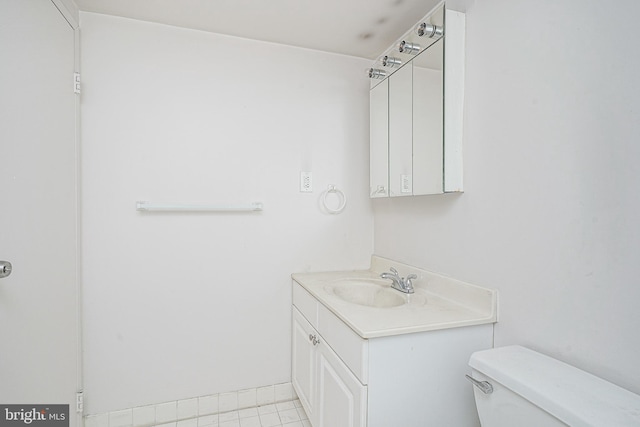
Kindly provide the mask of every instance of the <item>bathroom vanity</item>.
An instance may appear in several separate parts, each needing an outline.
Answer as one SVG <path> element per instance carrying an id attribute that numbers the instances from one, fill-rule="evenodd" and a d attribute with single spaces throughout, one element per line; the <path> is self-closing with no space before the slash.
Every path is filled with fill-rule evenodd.
<path id="1" fill-rule="evenodd" d="M 462 282 L 373 255 L 370 270 L 359 271 L 293 274 L 292 383 L 313 427 L 466 426 L 479 425 L 474 404 L 472 391 L 464 377 L 469 357 L 474 351 L 493 348 L 493 324 L 497 319 L 497 292 Z M 413 294 L 406 294 L 390 288 L 390 281 L 380 279 L 380 274 L 394 267 L 404 276 L 415 274 Z"/>

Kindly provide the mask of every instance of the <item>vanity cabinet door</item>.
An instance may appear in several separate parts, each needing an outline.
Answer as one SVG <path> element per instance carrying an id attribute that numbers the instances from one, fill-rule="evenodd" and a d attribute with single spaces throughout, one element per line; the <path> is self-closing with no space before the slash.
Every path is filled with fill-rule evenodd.
<path id="1" fill-rule="evenodd" d="M 294 306 L 293 310 L 292 353 L 292 384 L 310 420 L 313 420 L 315 408 L 316 366 L 316 350 L 313 341 L 310 337 L 320 336 Z"/>
<path id="2" fill-rule="evenodd" d="M 367 399 L 367 387 L 361 384 L 342 361 L 325 342 L 320 342 L 317 349 L 318 362 L 317 367 L 317 388 L 318 392 L 314 427 L 366 427 Z"/>

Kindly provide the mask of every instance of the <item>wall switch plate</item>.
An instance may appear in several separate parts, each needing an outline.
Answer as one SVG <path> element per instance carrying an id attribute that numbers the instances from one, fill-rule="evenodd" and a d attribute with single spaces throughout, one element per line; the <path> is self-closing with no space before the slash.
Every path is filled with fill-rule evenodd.
<path id="1" fill-rule="evenodd" d="M 300 175 L 300 192 L 312 192 L 312 173 L 310 172 L 301 172 Z"/>

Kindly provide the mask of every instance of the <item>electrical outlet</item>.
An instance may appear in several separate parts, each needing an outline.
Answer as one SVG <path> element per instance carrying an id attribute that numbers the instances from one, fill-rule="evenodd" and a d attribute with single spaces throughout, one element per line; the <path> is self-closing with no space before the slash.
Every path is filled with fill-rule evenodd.
<path id="1" fill-rule="evenodd" d="M 409 175 L 403 175 L 405 174 L 401 175 L 401 193 L 411 193 L 412 191 L 412 183 L 411 176 Z"/>
<path id="2" fill-rule="evenodd" d="M 300 175 L 300 192 L 312 192 L 312 173 L 310 172 L 301 172 Z"/>

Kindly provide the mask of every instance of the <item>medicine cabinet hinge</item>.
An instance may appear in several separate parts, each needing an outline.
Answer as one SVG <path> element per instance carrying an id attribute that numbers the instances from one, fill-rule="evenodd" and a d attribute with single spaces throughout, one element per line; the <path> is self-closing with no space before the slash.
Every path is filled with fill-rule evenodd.
<path id="1" fill-rule="evenodd" d="M 80 77 L 80 73 L 76 72 L 74 72 L 73 77 L 73 89 L 75 94 L 80 94 L 81 92 L 81 86 Z"/>

